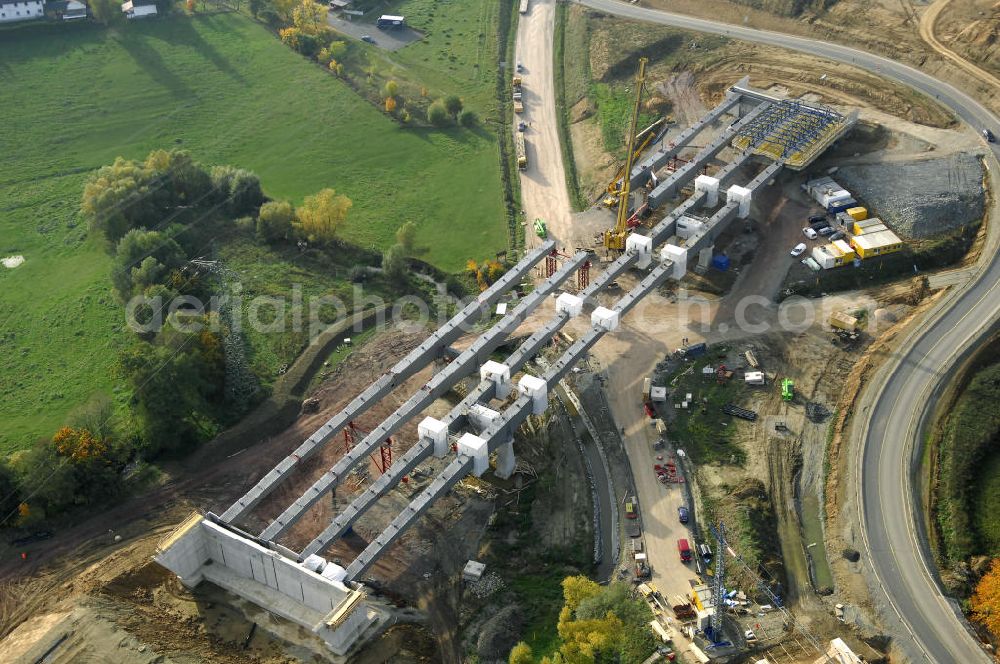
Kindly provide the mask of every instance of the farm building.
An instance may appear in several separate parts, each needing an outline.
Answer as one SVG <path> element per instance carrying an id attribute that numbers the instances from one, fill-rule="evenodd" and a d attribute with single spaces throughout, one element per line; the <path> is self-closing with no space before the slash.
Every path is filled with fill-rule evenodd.
<path id="1" fill-rule="evenodd" d="M 41 0 L 0 0 L 0 23 L 13 22 L 43 18 L 44 14 L 44 2 Z"/>

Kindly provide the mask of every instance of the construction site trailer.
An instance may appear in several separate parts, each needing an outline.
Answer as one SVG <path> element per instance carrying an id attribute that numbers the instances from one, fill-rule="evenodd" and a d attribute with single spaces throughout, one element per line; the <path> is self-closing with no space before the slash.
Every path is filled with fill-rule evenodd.
<path id="1" fill-rule="evenodd" d="M 856 220 L 852 226 L 852 232 L 856 235 L 861 235 L 867 232 L 872 232 L 884 229 L 886 227 L 880 218 L 868 218 L 863 220 Z M 883 228 L 878 228 L 880 226 Z"/>
<path id="2" fill-rule="evenodd" d="M 874 233 L 870 232 L 860 235 L 854 236 L 851 241 L 851 244 L 854 248 L 858 257 L 864 260 L 869 258 L 899 251 L 902 247 L 902 240 L 890 230 L 882 230 Z"/>

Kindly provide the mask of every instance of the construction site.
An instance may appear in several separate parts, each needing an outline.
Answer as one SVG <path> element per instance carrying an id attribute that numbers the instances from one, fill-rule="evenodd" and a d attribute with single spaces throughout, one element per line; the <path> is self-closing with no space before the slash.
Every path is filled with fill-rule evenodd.
<path id="1" fill-rule="evenodd" d="M 649 57 L 630 57 L 622 158 L 591 149 L 598 129 L 582 120 L 571 129 L 578 162 L 593 161 L 587 208 L 573 213 L 566 192 L 552 84 L 552 44 L 537 39 L 553 4 L 521 0 L 516 64 L 507 75 L 512 155 L 520 180 L 526 246 L 502 276 L 433 329 L 383 329 L 318 382 L 294 425 L 254 447 L 201 450 L 203 469 L 83 528 L 75 564 L 49 567 L 5 587 L 3 661 L 238 662 L 506 662 L 515 643 L 528 642 L 537 657 L 556 655 L 562 578 L 583 574 L 603 585 L 623 584 L 649 611 L 650 661 L 851 664 L 906 661 L 876 617 L 885 608 L 874 598 L 861 535 L 846 521 L 849 419 L 881 361 L 897 351 L 908 327 L 956 282 L 943 266 L 969 267 L 982 247 L 990 177 L 979 154 L 949 165 L 956 186 L 919 178 L 957 150 L 983 150 L 978 129 L 935 128 L 904 121 L 843 96 L 826 98 L 744 74 L 687 103 L 677 91 L 684 73 L 654 81 Z M 918 190 L 958 189 L 981 206 L 951 228 L 929 220 L 934 202 L 913 203 Z M 640 123 L 650 93 L 670 87 L 674 114 Z M 947 261 L 930 261 L 945 250 L 914 229 L 922 223 L 960 238 Z M 882 163 L 909 188 L 870 181 Z"/>

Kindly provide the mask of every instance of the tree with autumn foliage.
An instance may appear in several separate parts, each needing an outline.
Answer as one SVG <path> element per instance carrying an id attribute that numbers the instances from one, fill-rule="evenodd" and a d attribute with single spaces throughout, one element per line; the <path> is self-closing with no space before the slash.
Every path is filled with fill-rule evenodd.
<path id="1" fill-rule="evenodd" d="M 542 664 L 592 664 L 596 662 L 621 662 L 625 664 L 637 664 L 643 661 L 656 646 L 648 626 L 652 616 L 648 606 L 641 600 L 633 597 L 628 586 L 620 583 L 602 586 L 584 576 L 570 576 L 562 581 L 564 605 L 560 612 L 557 627 L 559 646 L 557 652 L 541 658 Z M 509 654 L 509 664 L 533 661 L 531 649 L 521 642 Z"/>
<path id="2" fill-rule="evenodd" d="M 506 270 L 501 262 L 494 260 L 489 260 L 479 263 L 473 259 L 469 259 L 466 264 L 466 271 L 475 278 L 481 291 L 485 290 L 502 276 Z"/>
<path id="3" fill-rule="evenodd" d="M 980 579 L 970 600 L 970 605 L 973 619 L 987 627 L 992 634 L 1000 637 L 1000 557 L 992 561 L 989 571 Z"/>
<path id="4" fill-rule="evenodd" d="M 308 241 L 329 244 L 336 240 L 338 231 L 346 220 L 348 212 L 352 206 L 352 200 L 341 194 L 337 194 L 334 189 L 326 188 L 314 195 L 305 197 L 302 205 L 296 209 L 296 213 L 301 231 Z"/>

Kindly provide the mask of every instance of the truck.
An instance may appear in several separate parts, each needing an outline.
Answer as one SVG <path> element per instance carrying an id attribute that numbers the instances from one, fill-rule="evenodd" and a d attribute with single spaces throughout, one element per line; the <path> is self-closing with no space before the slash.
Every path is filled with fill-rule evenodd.
<path id="1" fill-rule="evenodd" d="M 519 132 L 514 132 L 515 152 L 519 169 L 523 170 L 526 169 L 528 165 L 525 141 L 523 133 Z"/>
<path id="2" fill-rule="evenodd" d="M 519 9 L 519 14 L 527 14 L 529 7 L 529 0 L 520 0 Z"/>
<path id="3" fill-rule="evenodd" d="M 635 559 L 635 578 L 638 580 L 651 578 L 651 572 L 647 560 L 646 554 L 636 554 Z"/>
<path id="4" fill-rule="evenodd" d="M 389 15 L 381 15 L 376 22 L 376 27 L 383 30 L 395 28 L 402 28 L 405 24 L 405 19 L 403 16 Z"/>
<path id="5" fill-rule="evenodd" d="M 520 114 L 524 112 L 522 88 L 522 77 L 515 75 L 512 79 L 512 96 L 515 114 L 516 113 Z"/>
<path id="6" fill-rule="evenodd" d="M 650 401 L 651 383 L 651 378 L 647 376 L 644 380 L 643 385 L 642 400 L 645 402 Z"/>
<path id="7" fill-rule="evenodd" d="M 692 559 L 691 545 L 686 538 L 682 538 L 677 541 L 678 550 L 681 562 L 686 563 L 690 562 Z"/>

